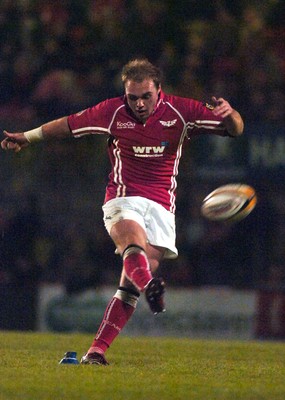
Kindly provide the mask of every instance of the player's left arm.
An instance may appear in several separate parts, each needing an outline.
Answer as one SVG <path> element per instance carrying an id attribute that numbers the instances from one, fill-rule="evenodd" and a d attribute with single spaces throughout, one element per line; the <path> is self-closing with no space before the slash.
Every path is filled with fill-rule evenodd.
<path id="1" fill-rule="evenodd" d="M 213 114 L 216 116 L 219 116 L 223 118 L 223 123 L 230 136 L 235 137 L 242 135 L 244 131 L 244 123 L 242 118 L 238 111 L 232 108 L 228 101 L 222 98 L 211 97 L 214 104 Z"/>

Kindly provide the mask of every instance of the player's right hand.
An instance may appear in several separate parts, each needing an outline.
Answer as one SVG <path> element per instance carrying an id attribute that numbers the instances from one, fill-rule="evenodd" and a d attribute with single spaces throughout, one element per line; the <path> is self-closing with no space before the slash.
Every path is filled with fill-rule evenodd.
<path id="1" fill-rule="evenodd" d="M 26 138 L 23 133 L 8 133 L 7 131 L 3 131 L 5 138 L 1 143 L 1 147 L 3 150 L 10 151 L 19 152 L 23 147 L 27 147 L 29 144 L 28 140 Z"/>

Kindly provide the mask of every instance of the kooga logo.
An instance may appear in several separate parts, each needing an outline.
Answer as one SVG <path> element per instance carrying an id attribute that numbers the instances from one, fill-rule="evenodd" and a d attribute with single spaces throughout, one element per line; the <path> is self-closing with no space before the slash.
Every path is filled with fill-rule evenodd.
<path id="1" fill-rule="evenodd" d="M 164 153 L 165 146 L 152 146 L 154 147 L 149 146 L 143 147 L 137 146 L 133 146 L 133 150 L 136 157 L 159 157 L 163 156 L 163 151 Z"/>
<path id="2" fill-rule="evenodd" d="M 123 122 L 117 121 L 117 128 L 120 129 L 131 129 L 135 128 L 135 123 L 131 122 L 132 121 L 127 122 Z"/>

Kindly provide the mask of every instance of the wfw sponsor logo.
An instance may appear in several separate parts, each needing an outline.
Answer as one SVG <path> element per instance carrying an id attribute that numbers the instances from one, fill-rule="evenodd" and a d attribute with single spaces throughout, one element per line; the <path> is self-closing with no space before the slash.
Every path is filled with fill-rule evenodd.
<path id="1" fill-rule="evenodd" d="M 134 129 L 135 127 L 135 123 L 128 121 L 130 122 L 123 122 L 117 121 L 117 128 L 120 129 Z"/>
<path id="2" fill-rule="evenodd" d="M 149 146 L 143 147 L 137 146 L 133 146 L 133 150 L 136 157 L 159 157 L 163 156 L 163 153 L 166 146 Z"/>
<path id="3" fill-rule="evenodd" d="M 171 121 L 163 121 L 161 120 L 158 122 L 162 123 L 160 124 L 166 127 L 170 127 L 176 124 L 177 120 L 178 119 L 175 119 Z"/>

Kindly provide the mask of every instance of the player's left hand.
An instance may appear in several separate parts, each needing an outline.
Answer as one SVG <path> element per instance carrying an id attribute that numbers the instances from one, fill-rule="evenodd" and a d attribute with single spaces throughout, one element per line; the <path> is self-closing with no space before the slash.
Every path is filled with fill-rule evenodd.
<path id="1" fill-rule="evenodd" d="M 213 96 L 212 99 L 212 100 L 214 104 L 213 114 L 216 116 L 220 116 L 223 118 L 227 118 L 231 113 L 232 115 L 233 109 L 229 103 L 229 102 L 222 98 L 217 98 Z"/>

